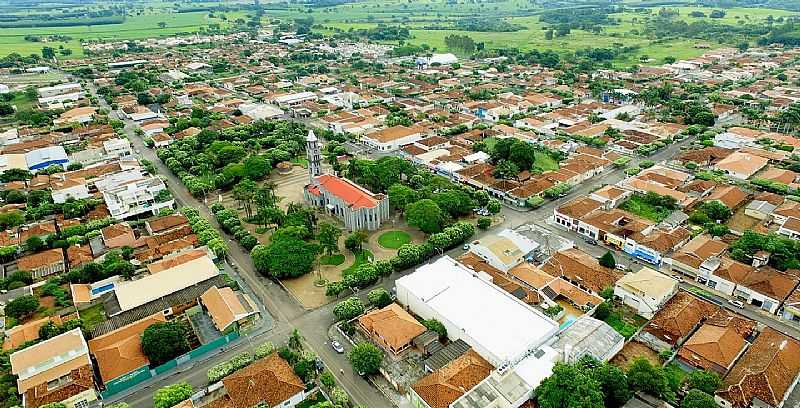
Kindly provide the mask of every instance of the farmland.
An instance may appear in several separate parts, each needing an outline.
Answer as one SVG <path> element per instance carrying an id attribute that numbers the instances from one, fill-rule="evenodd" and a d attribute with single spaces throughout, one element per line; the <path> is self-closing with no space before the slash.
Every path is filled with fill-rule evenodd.
<path id="1" fill-rule="evenodd" d="M 466 57 L 471 52 L 448 47 L 444 38 L 453 35 L 468 36 L 483 49 L 515 48 L 521 50 L 553 50 L 560 53 L 574 52 L 590 48 L 629 49 L 617 53 L 612 62 L 619 66 L 638 64 L 662 64 L 666 58 L 682 59 L 694 57 L 706 53 L 705 44 L 711 48 L 737 45 L 733 38 L 725 38 L 721 44 L 713 37 L 704 39 L 687 36 L 670 36 L 658 38 L 648 31 L 648 23 L 657 17 L 662 7 L 641 8 L 635 1 L 626 1 L 624 11 L 609 13 L 606 23 L 591 27 L 573 28 L 567 33 L 552 35 L 554 25 L 543 21 L 543 14 L 561 10 L 566 14 L 600 7 L 579 1 L 568 4 L 527 0 L 499 0 L 492 2 L 454 0 L 392 0 L 386 1 L 364 0 L 326 7 L 311 7 L 275 2 L 264 2 L 263 24 L 290 23 L 298 19 L 312 19 L 314 31 L 326 35 L 343 34 L 350 30 L 371 29 L 384 25 L 408 28 L 410 36 L 404 43 L 419 46 L 428 46 L 434 52 L 452 52 Z M 252 5 L 239 2 L 225 2 L 226 11 L 215 11 L 219 3 L 192 2 L 191 9 L 179 8 L 178 4 L 152 0 L 144 0 L 122 14 L 113 14 L 114 18 L 124 18 L 123 23 L 56 27 L 3 28 L 0 34 L 0 56 L 15 52 L 22 54 L 37 53 L 44 46 L 69 49 L 71 53 L 66 58 L 82 57 L 81 41 L 138 39 L 169 36 L 201 32 L 211 27 L 222 29 L 236 28 L 236 19 L 245 18 L 253 12 Z M 797 12 L 763 8 L 725 8 L 723 17 L 711 18 L 712 7 L 677 6 L 669 9 L 678 13 L 673 18 L 688 23 L 705 22 L 736 27 L 765 24 L 769 20 L 798 16 Z M 487 30 L 473 31 L 459 29 L 458 24 L 463 21 L 496 22 L 516 27 L 516 31 Z M 0 12 L 12 11 L 25 18 L 46 19 L 47 11 L 42 9 L 26 10 L 4 8 L 0 0 Z M 97 13 L 110 12 L 98 3 L 87 2 L 85 9 Z M 31 42 L 26 36 L 43 37 L 47 43 Z M 401 41 L 379 40 L 396 44 Z M 705 47 L 695 47 L 701 41 Z"/>

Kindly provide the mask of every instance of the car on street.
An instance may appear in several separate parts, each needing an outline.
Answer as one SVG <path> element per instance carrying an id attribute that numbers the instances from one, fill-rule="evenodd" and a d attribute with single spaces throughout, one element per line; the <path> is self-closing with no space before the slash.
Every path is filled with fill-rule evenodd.
<path id="1" fill-rule="evenodd" d="M 683 282 L 685 280 L 679 275 L 670 275 L 671 278 L 679 282 Z"/>
<path id="2" fill-rule="evenodd" d="M 463 249 L 464 250 L 466 251 L 470 249 L 470 244 L 464 244 Z"/>
<path id="3" fill-rule="evenodd" d="M 615 267 L 618 270 L 623 271 L 627 270 L 627 266 L 623 264 L 616 264 Z"/>
<path id="4" fill-rule="evenodd" d="M 744 309 L 744 304 L 742 301 L 734 299 L 730 299 L 729 301 L 728 299 L 728 303 L 735 307 L 739 308 L 740 309 Z"/>
<path id="5" fill-rule="evenodd" d="M 336 351 L 339 354 L 343 354 L 345 350 L 341 343 L 336 340 L 332 340 L 334 341 L 331 341 L 331 346 L 335 352 Z"/>
<path id="6" fill-rule="evenodd" d="M 587 244 L 592 245 L 598 245 L 598 241 L 592 238 L 587 238 L 584 240 Z"/>

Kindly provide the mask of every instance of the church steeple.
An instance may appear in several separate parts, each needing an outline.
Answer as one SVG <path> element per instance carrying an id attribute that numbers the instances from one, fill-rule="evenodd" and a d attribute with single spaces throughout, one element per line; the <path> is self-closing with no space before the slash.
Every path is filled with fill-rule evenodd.
<path id="1" fill-rule="evenodd" d="M 309 173 L 309 182 L 310 184 L 314 182 L 314 178 L 321 175 L 321 155 L 319 142 L 312 129 L 310 130 L 306 139 L 307 145 L 306 147 Z"/>

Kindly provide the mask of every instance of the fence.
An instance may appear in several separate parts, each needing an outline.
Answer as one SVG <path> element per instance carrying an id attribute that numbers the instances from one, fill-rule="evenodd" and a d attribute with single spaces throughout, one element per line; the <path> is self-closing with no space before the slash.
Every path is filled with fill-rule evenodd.
<path id="1" fill-rule="evenodd" d="M 152 369 L 146 366 L 135 370 L 106 383 L 106 387 L 105 391 L 101 392 L 101 397 L 105 399 L 139 384 L 147 380 L 193 360 L 200 358 L 206 354 L 235 340 L 240 336 L 238 332 L 233 332 L 225 336 L 220 337 L 189 352 Z"/>

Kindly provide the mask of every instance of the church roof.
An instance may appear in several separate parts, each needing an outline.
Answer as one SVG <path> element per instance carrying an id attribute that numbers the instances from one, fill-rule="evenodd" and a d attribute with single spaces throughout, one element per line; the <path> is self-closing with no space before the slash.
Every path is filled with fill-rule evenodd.
<path id="1" fill-rule="evenodd" d="M 316 177 L 316 184 L 323 190 L 337 197 L 346 203 L 351 209 L 355 210 L 363 208 L 375 208 L 383 198 L 382 195 L 376 195 L 345 178 L 340 178 L 329 174 L 326 174 Z"/>

